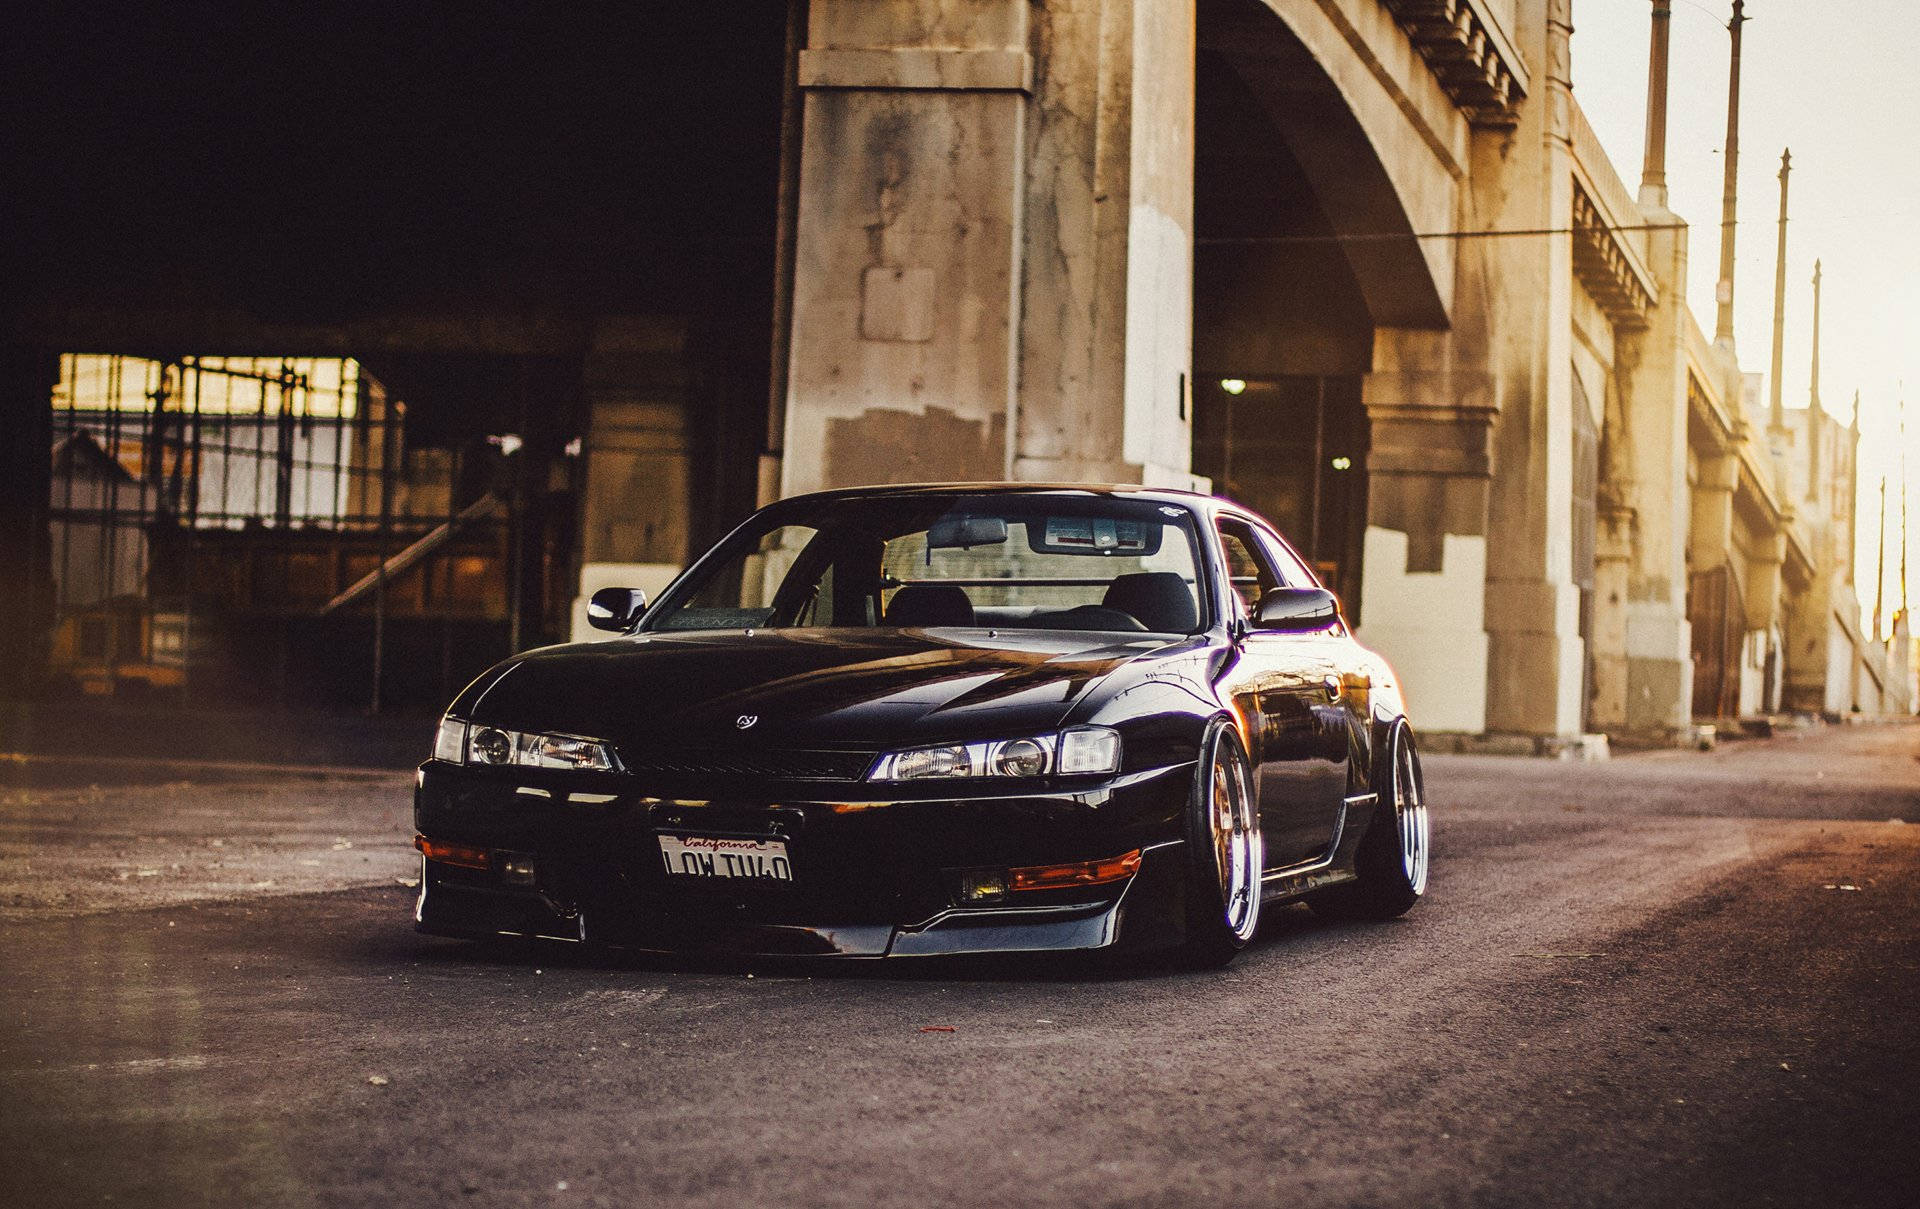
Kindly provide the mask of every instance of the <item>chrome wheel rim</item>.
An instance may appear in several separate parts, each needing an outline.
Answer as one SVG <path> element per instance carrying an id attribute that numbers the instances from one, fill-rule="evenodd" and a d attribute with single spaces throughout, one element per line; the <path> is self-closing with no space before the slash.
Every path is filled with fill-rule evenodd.
<path id="1" fill-rule="evenodd" d="M 1209 798 L 1209 819 L 1215 864 L 1228 928 L 1240 939 L 1250 938 L 1257 925 L 1262 841 L 1253 813 L 1252 798 L 1244 764 L 1230 756 L 1224 741 L 1214 757 Z"/>
<path id="2" fill-rule="evenodd" d="M 1429 862 L 1430 826 L 1416 757 L 1410 743 L 1398 743 L 1394 782 L 1394 801 L 1403 872 L 1414 894 L 1423 894 L 1426 886 Z"/>

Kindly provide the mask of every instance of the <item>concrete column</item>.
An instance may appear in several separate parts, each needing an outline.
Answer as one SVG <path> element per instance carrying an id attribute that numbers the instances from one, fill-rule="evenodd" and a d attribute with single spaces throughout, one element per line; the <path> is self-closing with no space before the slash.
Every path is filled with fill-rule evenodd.
<path id="1" fill-rule="evenodd" d="M 1368 467 L 1368 526 L 1365 537 L 1359 637 L 1391 662 L 1412 710 L 1425 731 L 1478 734 L 1486 729 L 1487 642 L 1485 608 L 1495 383 L 1489 374 L 1453 365 L 1457 350 L 1451 333 L 1381 329 L 1375 335 L 1374 370 L 1362 384 L 1371 433 Z"/>
<path id="2" fill-rule="evenodd" d="M 1190 442 L 1184 389 L 1190 348 L 1193 21 L 1192 3 L 992 0 L 813 0 L 797 79 L 804 94 L 782 494 L 867 482 L 1040 478 L 1186 482 Z"/>
<path id="3" fill-rule="evenodd" d="M 1636 516 L 1631 508 L 1602 506 L 1598 511 L 1597 522 L 1593 618 L 1591 641 L 1592 692 L 1588 721 L 1595 729 L 1614 735 L 1623 734 L 1629 727 L 1630 671 L 1628 606 L 1636 541 Z"/>
<path id="4" fill-rule="evenodd" d="M 1579 592 L 1572 575 L 1573 392 L 1572 381 L 1574 277 L 1570 234 L 1533 239 L 1493 241 L 1486 253 L 1493 314 L 1492 355 L 1501 393 L 1493 450 L 1499 469 L 1492 482 L 1486 591 L 1488 731 L 1570 737 L 1582 731 L 1584 647 L 1579 635 Z M 1572 223 L 1571 101 L 1568 40 L 1571 31 L 1570 0 L 1548 0 L 1521 12 L 1521 45 L 1543 68 L 1544 80 L 1501 161 L 1489 157 L 1482 133 L 1474 165 L 1474 191 L 1483 227 L 1569 231 Z"/>
<path id="5" fill-rule="evenodd" d="M 595 590 L 611 586 L 639 587 L 652 598 L 684 565 L 690 554 L 691 452 L 687 421 L 688 391 L 685 334 L 678 321 L 637 319 L 601 320 L 581 377 L 587 413 L 584 475 L 579 532 L 581 575 L 569 633 L 575 641 L 602 635 L 586 625 L 585 602 Z"/>
<path id="6" fill-rule="evenodd" d="M 1782 568 L 1786 554 L 1787 537 L 1784 526 L 1759 536 L 1746 562 L 1747 573 L 1744 580 L 1746 619 L 1749 630 L 1770 630 L 1782 623 Z"/>
<path id="7" fill-rule="evenodd" d="M 1699 462 L 1697 475 L 1692 485 L 1689 534 L 1689 561 L 1694 572 L 1701 572 L 1716 569 L 1729 561 L 1733 540 L 1733 498 L 1739 475 L 1739 459 L 1733 451 L 1728 450 L 1703 456 Z"/>
<path id="8" fill-rule="evenodd" d="M 1659 229 L 1677 221 L 1664 207 L 1643 211 L 1648 224 L 1647 261 L 1659 291 L 1642 331 L 1625 335 L 1616 343 L 1622 421 L 1621 456 L 1627 467 L 1624 497 L 1642 521 L 1633 536 L 1624 597 L 1625 680 L 1619 724 L 1634 737 L 1658 740 L 1680 736 L 1690 726 L 1692 694 L 1691 627 L 1686 614 L 1690 497 L 1688 482 L 1688 392 L 1686 334 L 1690 320 L 1686 305 L 1687 232 L 1684 227 Z"/>
<path id="9" fill-rule="evenodd" d="M 1830 645 L 1836 637 L 1833 619 L 1836 573 L 1830 565 L 1817 566 L 1811 583 L 1788 599 L 1784 624 L 1786 651 L 1786 663 L 1781 706 L 1791 712 L 1818 713 L 1828 710 L 1830 663 Z"/>
<path id="10" fill-rule="evenodd" d="M 1046 48 L 1043 69 L 1036 79 L 1027 189 L 1017 439 L 1012 476 L 1029 480 L 1112 480 L 1204 489 L 1189 475 L 1191 447 L 1190 365 L 1192 341 L 1195 0 L 1051 0 L 1033 7 L 1033 43 Z"/>

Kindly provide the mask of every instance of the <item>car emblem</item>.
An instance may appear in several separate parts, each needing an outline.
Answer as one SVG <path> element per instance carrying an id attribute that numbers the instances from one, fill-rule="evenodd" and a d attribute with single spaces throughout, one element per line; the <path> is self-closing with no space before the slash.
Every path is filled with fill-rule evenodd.
<path id="1" fill-rule="evenodd" d="M 736 720 L 736 728 L 743 730 L 750 728 L 756 724 L 759 719 L 758 715 L 741 715 Z"/>

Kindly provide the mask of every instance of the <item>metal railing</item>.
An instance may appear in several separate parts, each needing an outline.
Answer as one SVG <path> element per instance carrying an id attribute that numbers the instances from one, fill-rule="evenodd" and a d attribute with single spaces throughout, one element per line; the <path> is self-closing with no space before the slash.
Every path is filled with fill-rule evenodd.
<path id="1" fill-rule="evenodd" d="M 55 623 L 47 672 L 58 689 L 88 695 L 163 694 L 181 703 L 383 708 L 443 701 L 470 674 L 508 652 L 518 584 L 531 558 L 552 562 L 544 535 L 523 535 L 510 460 L 476 433 L 444 448 L 415 447 L 407 441 L 406 406 L 350 358 L 236 358 L 67 355 L 53 399 L 51 549 Z"/>

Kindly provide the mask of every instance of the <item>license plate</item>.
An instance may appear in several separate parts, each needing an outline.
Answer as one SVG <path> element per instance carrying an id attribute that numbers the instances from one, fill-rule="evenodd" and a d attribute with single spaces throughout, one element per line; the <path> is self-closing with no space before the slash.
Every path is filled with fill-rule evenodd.
<path id="1" fill-rule="evenodd" d="M 664 866 L 668 875 L 707 878 L 738 878 L 779 881 L 793 881 L 792 868 L 784 841 L 718 837 L 659 835 L 657 839 Z"/>

